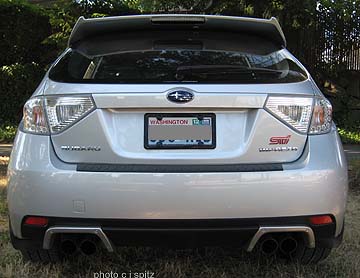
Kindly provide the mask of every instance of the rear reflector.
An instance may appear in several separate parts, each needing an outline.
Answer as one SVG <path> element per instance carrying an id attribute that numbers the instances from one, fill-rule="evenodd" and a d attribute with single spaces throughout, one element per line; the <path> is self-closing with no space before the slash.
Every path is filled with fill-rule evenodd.
<path id="1" fill-rule="evenodd" d="M 310 218 L 310 222 L 314 225 L 318 225 L 329 224 L 333 222 L 332 218 L 330 216 L 326 215 L 327 216 L 314 216 Z"/>
<path id="2" fill-rule="evenodd" d="M 25 221 L 26 226 L 27 225 L 38 226 L 46 226 L 48 223 L 48 218 L 44 217 L 27 217 Z"/>

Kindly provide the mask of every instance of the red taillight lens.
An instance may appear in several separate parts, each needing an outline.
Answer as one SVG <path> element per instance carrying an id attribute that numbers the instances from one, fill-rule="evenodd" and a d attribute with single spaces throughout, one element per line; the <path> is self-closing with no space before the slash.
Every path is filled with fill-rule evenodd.
<path id="1" fill-rule="evenodd" d="M 27 217 L 25 221 L 26 226 L 27 225 L 38 226 L 47 226 L 48 222 L 48 218 L 44 217 L 37 217 L 31 216 L 33 217 Z"/>
<path id="2" fill-rule="evenodd" d="M 333 221 L 331 217 L 327 215 L 323 216 L 316 216 L 310 217 L 310 220 L 311 224 L 316 225 L 320 225 L 333 223 Z"/>

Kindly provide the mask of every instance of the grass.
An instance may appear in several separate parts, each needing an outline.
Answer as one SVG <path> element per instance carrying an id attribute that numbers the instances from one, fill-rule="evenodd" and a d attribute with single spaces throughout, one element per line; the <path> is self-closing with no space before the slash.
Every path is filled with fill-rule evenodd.
<path id="1" fill-rule="evenodd" d="M 350 188 L 346 219 L 346 226 L 343 244 L 339 248 L 335 249 L 327 260 L 317 265 L 304 266 L 295 264 L 286 264 L 268 259 L 262 259 L 250 254 L 244 253 L 234 249 L 209 248 L 201 252 L 194 250 L 187 250 L 179 251 L 151 248 L 119 248 L 115 254 L 101 253 L 92 257 L 81 257 L 71 262 L 65 262 L 54 265 L 41 265 L 24 263 L 19 253 L 11 247 L 9 242 L 6 203 L 5 199 L 6 185 L 6 159 L 0 160 L 0 277 L 95 277 L 93 273 L 106 272 L 121 273 L 133 273 L 132 278 L 136 277 L 134 272 L 143 273 L 147 271 L 154 272 L 156 277 L 218 277 L 317 277 L 360 277 L 360 160 L 352 161 L 349 168 Z M 150 278 L 144 275 L 139 277 Z"/>

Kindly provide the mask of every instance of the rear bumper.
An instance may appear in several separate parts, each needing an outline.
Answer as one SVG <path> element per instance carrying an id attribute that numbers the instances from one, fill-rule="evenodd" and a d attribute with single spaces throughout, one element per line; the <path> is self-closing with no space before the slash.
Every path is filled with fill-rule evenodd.
<path id="1" fill-rule="evenodd" d="M 50 217 L 47 227 L 34 227 L 22 223 L 23 240 L 12 235 L 12 242 L 15 248 L 49 248 L 54 244 L 54 240 L 58 238 L 57 233 L 61 234 L 70 233 L 77 234 L 92 233 L 98 235 L 108 251 L 113 251 L 113 246 L 155 246 L 178 247 L 223 246 L 239 247 L 251 251 L 262 235 L 261 230 L 265 229 L 272 233 L 277 232 L 284 234 L 291 232 L 297 232 L 302 236 L 309 247 L 313 248 L 314 246 L 331 248 L 340 245 L 342 238 L 342 231 L 338 237 L 334 237 L 336 226 L 335 222 L 324 225 L 312 225 L 307 217 L 292 217 L 241 219 L 216 219 L 178 220 L 135 220 L 101 219 L 60 218 Z M 304 228 L 310 230 L 311 236 L 307 238 Z"/>
<path id="2" fill-rule="evenodd" d="M 57 218 L 92 220 L 92 219 L 135 220 L 161 220 L 172 219 L 176 220 L 221 219 L 258 219 L 328 214 L 334 217 L 336 224 L 333 237 L 337 237 L 341 232 L 343 223 L 347 193 L 347 167 L 341 144 L 336 131 L 325 135 L 309 136 L 308 143 L 302 156 L 297 162 L 282 165 L 283 170 L 272 171 L 240 172 L 185 172 L 173 173 L 96 172 L 76 171 L 76 165 L 62 163 L 55 155 L 48 137 L 19 133 L 15 143 L 16 147 L 12 154 L 9 166 L 8 202 L 11 223 L 15 237 L 23 239 L 22 222 L 26 215 L 39 215 Z"/>

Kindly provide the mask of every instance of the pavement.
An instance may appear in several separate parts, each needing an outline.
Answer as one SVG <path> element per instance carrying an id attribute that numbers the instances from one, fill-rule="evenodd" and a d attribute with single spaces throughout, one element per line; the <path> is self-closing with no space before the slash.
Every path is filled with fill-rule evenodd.
<path id="1" fill-rule="evenodd" d="M 0 144 L 0 156 L 10 156 L 11 151 L 12 147 L 12 144 Z"/>
<path id="2" fill-rule="evenodd" d="M 359 159 L 360 159 L 360 144 L 358 145 L 343 145 L 345 153 L 348 159 L 348 160 Z M 12 144 L 0 144 L 0 156 L 10 156 L 11 151 L 12 147 Z"/>
<path id="3" fill-rule="evenodd" d="M 344 145 L 343 148 L 348 160 L 356 159 L 360 159 L 360 145 Z"/>

